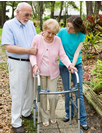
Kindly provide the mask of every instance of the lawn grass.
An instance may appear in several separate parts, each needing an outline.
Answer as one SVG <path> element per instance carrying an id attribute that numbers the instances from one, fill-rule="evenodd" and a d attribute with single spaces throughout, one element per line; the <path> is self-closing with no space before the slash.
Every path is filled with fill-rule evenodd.
<path id="1" fill-rule="evenodd" d="M 23 117 L 23 121 L 22 124 L 24 128 L 24 129 L 26 132 L 27 133 L 37 133 L 37 129 L 35 127 L 34 129 L 33 120 L 28 120 L 24 118 Z"/>
<path id="2" fill-rule="evenodd" d="M 35 27 L 37 34 L 41 33 L 40 32 L 40 28 L 39 27 Z"/>
<path id="3" fill-rule="evenodd" d="M 2 34 L 2 28 L 0 28 L 0 37 Z"/>

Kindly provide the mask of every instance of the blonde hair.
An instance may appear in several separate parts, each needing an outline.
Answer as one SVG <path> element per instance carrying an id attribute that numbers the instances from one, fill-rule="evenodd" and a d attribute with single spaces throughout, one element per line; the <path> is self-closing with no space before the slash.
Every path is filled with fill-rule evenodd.
<path id="1" fill-rule="evenodd" d="M 49 29 L 55 33 L 56 35 L 58 33 L 60 29 L 59 24 L 55 19 L 50 19 L 46 20 L 43 24 L 43 30 L 45 30 Z"/>

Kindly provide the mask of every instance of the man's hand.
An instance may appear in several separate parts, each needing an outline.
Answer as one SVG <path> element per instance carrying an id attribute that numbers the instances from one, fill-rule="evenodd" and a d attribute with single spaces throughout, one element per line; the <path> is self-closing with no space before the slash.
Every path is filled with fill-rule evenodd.
<path id="1" fill-rule="evenodd" d="M 39 72 L 39 69 L 37 65 L 34 65 L 33 68 L 33 72 L 36 77 L 36 72 Z"/>
<path id="2" fill-rule="evenodd" d="M 36 47 L 35 49 L 35 42 L 29 49 L 29 54 L 34 55 L 36 55 L 38 50 L 37 49 Z"/>
<path id="3" fill-rule="evenodd" d="M 73 73 L 73 69 L 74 70 L 78 72 L 77 68 L 75 67 L 71 64 L 70 64 L 68 68 L 69 72 L 72 73 Z"/>

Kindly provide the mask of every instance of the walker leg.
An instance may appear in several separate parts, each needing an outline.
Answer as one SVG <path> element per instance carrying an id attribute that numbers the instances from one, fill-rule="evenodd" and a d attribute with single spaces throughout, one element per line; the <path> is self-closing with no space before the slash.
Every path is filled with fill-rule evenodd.
<path id="1" fill-rule="evenodd" d="M 82 129 L 81 131 L 80 128 L 80 86 L 78 82 L 77 86 L 78 90 L 77 94 L 77 98 L 78 110 L 78 133 L 83 133 Z"/>
<path id="2" fill-rule="evenodd" d="M 38 116 L 37 129 L 37 133 L 41 132 L 40 131 L 40 118 L 39 120 L 40 112 L 39 108 L 40 106 L 40 102 L 38 102 Z M 39 95 L 40 95 L 40 94 L 39 93 Z"/>
<path id="3" fill-rule="evenodd" d="M 81 131 L 80 129 L 80 133 L 83 133 L 82 129 Z"/>
<path id="4" fill-rule="evenodd" d="M 34 112 L 33 116 L 34 122 L 34 128 L 36 128 L 36 122 L 35 124 L 36 118 L 36 110 L 34 106 Z"/>
<path id="5" fill-rule="evenodd" d="M 72 105 L 71 100 L 71 93 L 69 93 L 69 120 L 70 118 L 69 124 L 71 125 L 72 124 L 71 119 L 71 103 Z M 71 88 L 71 74 L 69 72 L 69 88 Z"/>
<path id="6" fill-rule="evenodd" d="M 36 98 L 36 77 L 34 75 L 34 109 L 33 120 L 34 128 L 36 128 L 36 104 L 35 106 Z"/>

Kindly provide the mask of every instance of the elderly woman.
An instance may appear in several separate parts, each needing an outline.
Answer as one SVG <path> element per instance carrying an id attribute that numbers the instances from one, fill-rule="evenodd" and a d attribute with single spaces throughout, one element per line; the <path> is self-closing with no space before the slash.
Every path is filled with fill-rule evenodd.
<path id="1" fill-rule="evenodd" d="M 62 45 L 61 40 L 58 36 L 55 36 L 55 34 L 59 32 L 59 25 L 57 21 L 53 19 L 48 19 L 48 20 L 44 22 L 43 26 L 43 30 L 44 30 L 43 34 L 36 35 L 33 40 L 32 45 L 35 44 L 35 45 L 38 50 L 38 52 L 36 56 L 32 55 L 30 55 L 30 59 L 33 69 L 33 73 L 36 75 L 37 70 L 40 73 L 41 87 L 42 90 L 49 90 L 52 92 L 56 92 L 57 90 L 57 82 L 59 74 L 60 74 L 59 69 L 58 63 L 57 61 L 58 55 L 60 59 L 71 72 L 73 72 L 73 70 L 77 70 L 71 63 L 68 57 L 65 53 Z M 55 111 L 58 99 L 58 96 L 56 95 L 41 95 L 41 106 L 40 110 L 41 114 L 41 119 L 43 123 L 44 126 L 49 126 L 49 117 L 50 115 L 50 120 L 52 124 L 56 123 L 55 115 Z M 48 113 L 47 106 L 47 98 L 49 102 L 49 111 Z"/>

